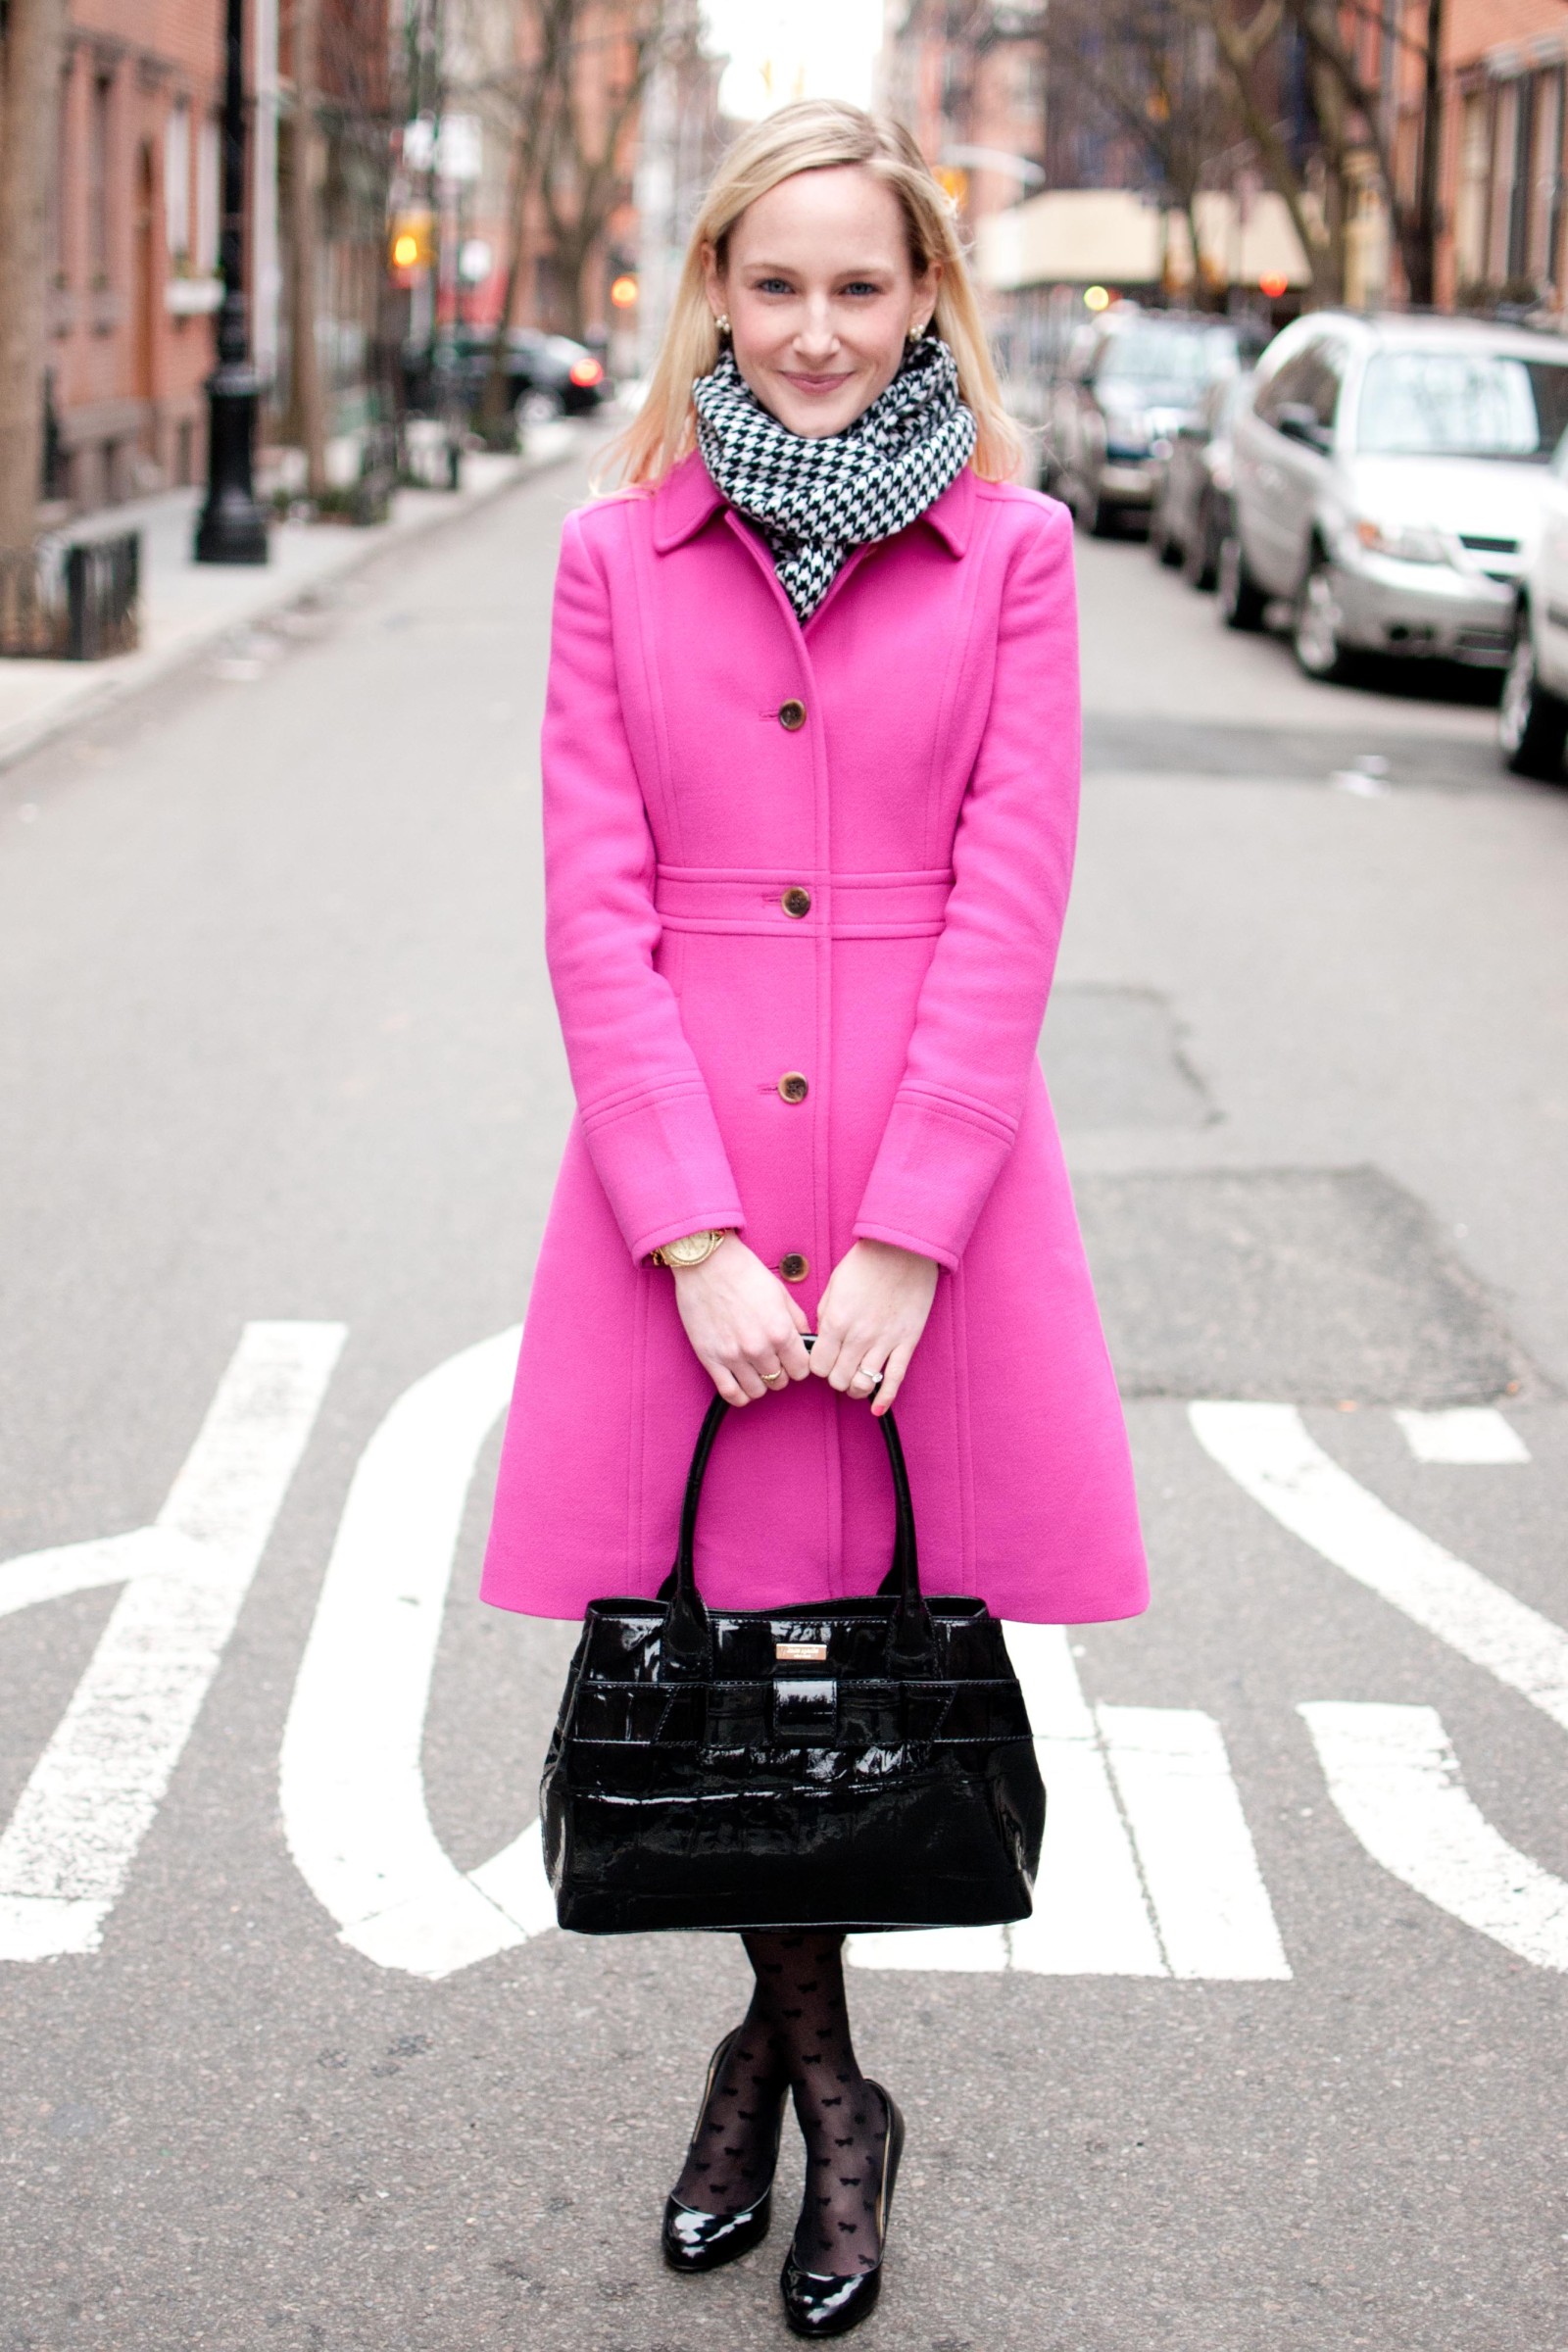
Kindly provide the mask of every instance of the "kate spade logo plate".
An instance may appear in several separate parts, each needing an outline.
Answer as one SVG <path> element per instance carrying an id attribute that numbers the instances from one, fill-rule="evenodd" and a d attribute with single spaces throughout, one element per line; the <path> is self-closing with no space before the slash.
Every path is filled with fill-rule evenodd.
<path id="1" fill-rule="evenodd" d="M 780 1642 L 775 1643 L 775 1662 L 804 1663 L 826 1663 L 828 1656 L 828 1646 L 826 1642 Z"/>

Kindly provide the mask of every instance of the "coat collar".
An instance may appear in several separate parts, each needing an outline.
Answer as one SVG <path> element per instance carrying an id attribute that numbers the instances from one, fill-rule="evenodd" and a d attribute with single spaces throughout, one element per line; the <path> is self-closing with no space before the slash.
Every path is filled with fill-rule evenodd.
<path id="1" fill-rule="evenodd" d="M 695 536 L 726 502 L 697 451 L 693 451 L 670 471 L 654 496 L 653 540 L 658 552 L 664 555 Z M 977 479 L 967 464 L 916 522 L 932 528 L 956 559 L 966 553 L 972 527 Z"/>

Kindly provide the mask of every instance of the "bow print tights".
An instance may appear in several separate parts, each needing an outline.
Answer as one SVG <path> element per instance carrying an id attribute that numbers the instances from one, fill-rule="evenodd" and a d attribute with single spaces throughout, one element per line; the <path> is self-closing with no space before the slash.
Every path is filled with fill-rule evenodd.
<path id="1" fill-rule="evenodd" d="M 725 2054 L 674 2191 L 680 2202 L 712 2213 L 741 2212 L 757 2201 L 771 2175 L 778 2101 L 790 2089 L 807 2149 L 806 2193 L 795 2243 L 797 2259 L 808 2272 L 844 2277 L 874 2266 L 879 2255 L 876 2210 L 886 2121 L 881 2101 L 865 2082 L 854 2056 L 843 1975 L 841 1932 L 788 1931 L 745 1934 L 743 1940 L 757 1980 L 750 2006 Z"/>

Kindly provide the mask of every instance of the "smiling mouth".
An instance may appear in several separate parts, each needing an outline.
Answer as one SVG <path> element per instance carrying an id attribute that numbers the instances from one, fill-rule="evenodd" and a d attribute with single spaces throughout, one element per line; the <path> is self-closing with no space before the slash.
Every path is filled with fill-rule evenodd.
<path id="1" fill-rule="evenodd" d="M 798 390 L 808 393 L 826 394 L 836 390 L 848 382 L 853 371 L 822 374 L 781 370 L 785 380 Z"/>

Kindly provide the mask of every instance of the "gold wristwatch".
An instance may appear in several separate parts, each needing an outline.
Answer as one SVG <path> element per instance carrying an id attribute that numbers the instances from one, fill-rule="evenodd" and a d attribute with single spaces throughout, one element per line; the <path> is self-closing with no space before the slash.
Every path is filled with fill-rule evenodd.
<path id="1" fill-rule="evenodd" d="M 731 1229 L 700 1232 L 673 1240 L 653 1250 L 649 1255 L 652 1263 L 668 1267 L 694 1267 L 704 1262 L 716 1250 Z"/>

